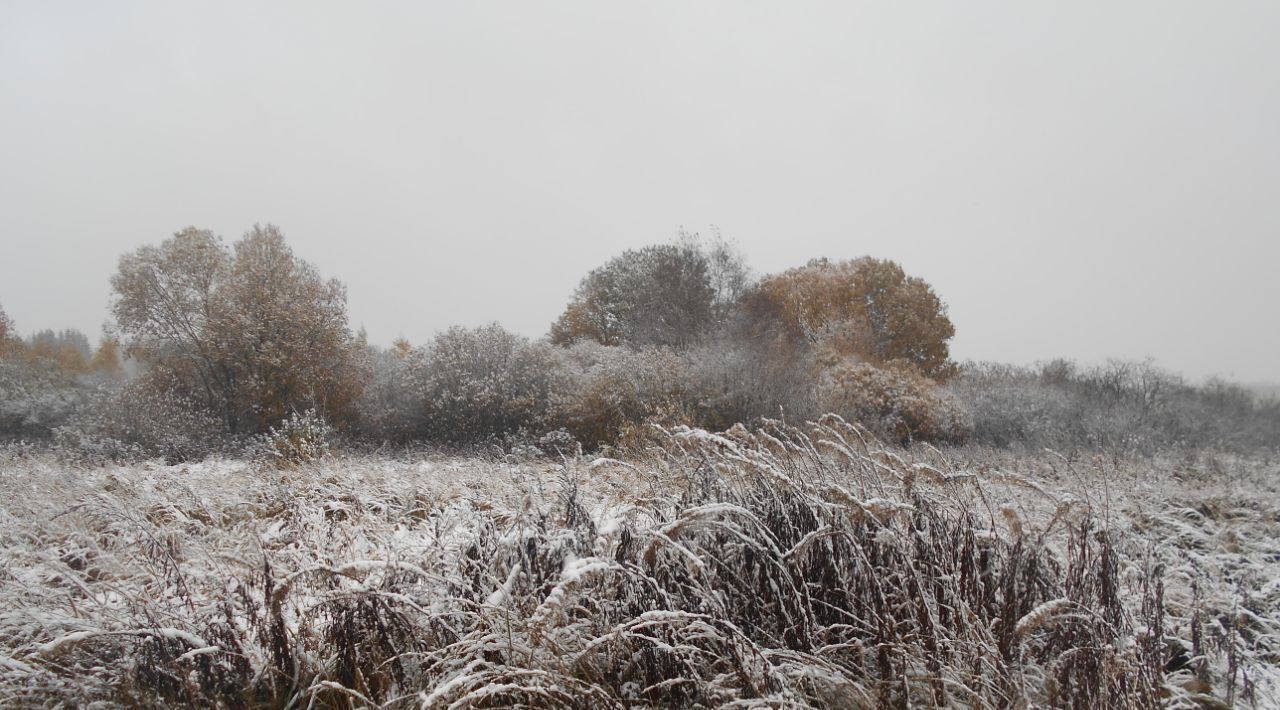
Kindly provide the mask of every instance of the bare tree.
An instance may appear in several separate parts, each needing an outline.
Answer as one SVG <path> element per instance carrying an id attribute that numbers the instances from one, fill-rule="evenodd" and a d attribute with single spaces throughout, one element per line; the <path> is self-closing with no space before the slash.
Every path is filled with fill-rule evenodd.
<path id="1" fill-rule="evenodd" d="M 712 291 L 712 309 L 715 320 L 722 323 L 728 320 L 737 307 L 743 295 L 747 293 L 753 282 L 751 271 L 747 265 L 745 257 L 736 244 L 725 240 L 718 229 L 713 228 L 711 238 L 704 238 L 699 234 L 680 230 L 680 242 L 699 252 L 705 261 L 708 281 Z"/>

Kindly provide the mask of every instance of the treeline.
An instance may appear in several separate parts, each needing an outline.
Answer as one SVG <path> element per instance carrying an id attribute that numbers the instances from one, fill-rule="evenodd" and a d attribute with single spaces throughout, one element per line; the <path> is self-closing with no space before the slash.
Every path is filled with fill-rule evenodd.
<path id="1" fill-rule="evenodd" d="M 962 401 L 973 422 L 971 439 L 999 447 L 1016 445 L 1064 450 L 1085 449 L 1118 449 L 1148 451 L 1172 447 L 1211 447 L 1228 450 L 1273 449 L 1280 447 L 1280 398 L 1260 395 L 1244 387 L 1215 378 L 1200 386 L 1192 386 L 1179 377 L 1156 367 L 1150 362 L 1112 361 L 1097 367 L 1082 368 L 1069 361 L 1057 360 L 1030 368 L 990 363 L 967 365 L 948 387 Z"/>
<path id="2" fill-rule="evenodd" d="M 123 256 L 111 281 L 113 328 L 94 353 L 81 333 L 47 331 L 22 341 L 0 310 L 0 437 L 54 442 L 65 452 L 91 462 L 157 456 L 179 461 L 269 441 L 295 451 L 333 433 L 355 444 L 535 447 L 545 451 L 643 444 L 657 425 L 688 424 L 716 430 L 769 418 L 802 421 L 832 411 L 891 441 L 1075 447 L 1143 447 L 1173 445 L 1273 446 L 1280 438 L 1280 412 L 1222 384 L 1197 389 L 1146 364 L 1119 364 L 1100 370 L 1080 370 L 1059 362 L 1038 370 L 956 364 L 949 354 L 953 330 L 945 305 L 929 285 L 890 261 L 864 258 L 848 261 L 814 260 L 802 267 L 756 278 L 730 243 L 682 233 L 677 241 L 625 252 L 586 274 L 545 338 L 532 340 L 494 325 L 446 330 L 421 346 L 398 340 L 390 349 L 373 346 L 347 325 L 345 288 L 293 254 L 278 228 L 256 226 L 230 246 L 208 231 L 191 228 Z"/>

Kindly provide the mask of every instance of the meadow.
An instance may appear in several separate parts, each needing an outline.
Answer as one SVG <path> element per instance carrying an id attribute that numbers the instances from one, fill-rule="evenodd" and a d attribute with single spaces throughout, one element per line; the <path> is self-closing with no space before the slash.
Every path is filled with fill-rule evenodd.
<path id="1" fill-rule="evenodd" d="M 655 431 L 648 444 L 616 457 L 529 452 L 455 458 L 427 451 L 332 453 L 293 464 L 256 458 L 76 466 L 46 450 L 12 445 L 0 451 L 0 705 L 19 707 L 772 707 L 1276 707 L 1280 702 L 1280 462 L 1270 456 L 1183 451 L 1086 456 L 972 446 L 890 445 L 834 416 L 796 427 L 776 422 L 714 434 L 689 427 Z"/>

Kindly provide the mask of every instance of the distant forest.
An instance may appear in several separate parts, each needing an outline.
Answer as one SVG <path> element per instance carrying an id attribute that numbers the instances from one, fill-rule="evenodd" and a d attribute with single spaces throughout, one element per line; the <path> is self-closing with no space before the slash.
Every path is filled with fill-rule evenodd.
<path id="1" fill-rule="evenodd" d="M 643 446 L 660 428 L 683 424 L 717 431 L 770 419 L 800 422 L 831 412 L 889 442 L 1092 450 L 1151 450 L 1170 447 L 1237 449 L 1275 448 L 1280 441 L 1280 405 L 1274 392 L 1267 396 L 1219 380 L 1196 386 L 1147 362 L 1114 362 L 1092 368 L 1058 360 L 1033 367 L 954 362 L 948 346 L 955 332 L 944 302 L 931 286 L 887 259 L 819 260 L 780 273 L 755 276 L 740 251 L 721 238 L 682 233 L 674 241 L 623 252 L 585 275 L 544 339 L 528 339 L 497 325 L 449 328 L 425 343 L 378 347 L 348 327 L 345 287 L 293 253 L 279 228 L 256 225 L 230 246 L 210 231 L 191 228 L 122 256 L 112 278 L 111 327 L 95 348 L 76 330 L 42 330 L 24 338 L 0 308 L 0 440 L 56 447 L 74 460 L 89 464 L 157 457 L 177 461 L 251 449 L 271 440 L 297 448 L 315 440 L 357 447 L 422 445 L 544 452 Z"/>

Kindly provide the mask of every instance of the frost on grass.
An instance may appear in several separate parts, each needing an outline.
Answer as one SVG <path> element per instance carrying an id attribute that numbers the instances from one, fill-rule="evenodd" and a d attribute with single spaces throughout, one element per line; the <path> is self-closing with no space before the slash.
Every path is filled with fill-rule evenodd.
<path id="1" fill-rule="evenodd" d="M 582 458 L 553 463 L 330 457 L 283 468 L 243 461 L 76 469 L 32 456 L 0 458 L 0 706 L 397 707 L 591 707 L 760 705 L 789 707 L 1014 706 L 1205 707 L 1217 702 L 1266 708 L 1280 703 L 1280 524 L 1274 463 L 1221 457 L 1070 460 L 1049 452 L 1030 457 L 975 449 L 895 449 L 834 418 L 800 429 L 776 425 L 715 435 L 691 429 L 668 432 L 665 446 L 623 461 Z"/>

